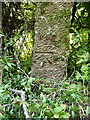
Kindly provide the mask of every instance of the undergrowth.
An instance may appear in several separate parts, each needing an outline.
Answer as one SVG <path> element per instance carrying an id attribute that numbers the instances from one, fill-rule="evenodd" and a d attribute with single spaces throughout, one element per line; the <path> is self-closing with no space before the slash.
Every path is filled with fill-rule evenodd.
<path id="1" fill-rule="evenodd" d="M 25 119 L 25 117 L 23 113 L 21 97 L 20 96 L 8 91 L 9 88 L 21 90 L 25 91 L 25 97 L 26 105 L 28 109 L 29 114 L 31 118 L 62 118 L 64 119 L 69 118 L 73 119 L 74 118 L 79 119 L 81 118 L 88 119 L 88 115 L 90 114 L 90 110 L 88 98 L 89 95 L 88 90 L 88 86 L 83 85 L 81 82 L 77 82 L 71 83 L 70 80 L 66 80 L 62 82 L 57 86 L 55 85 L 57 84 L 56 82 L 50 83 L 49 81 L 41 79 L 36 79 L 31 77 L 27 78 L 27 77 L 20 73 L 20 75 L 15 75 L 11 78 L 13 79 L 4 79 L 4 85 L 3 83 L 0 87 L 0 112 L 0 118 L 4 118 L 11 119 L 11 118 L 15 119 L 20 118 L 21 120 Z M 14 80 L 15 78 L 15 82 Z"/>

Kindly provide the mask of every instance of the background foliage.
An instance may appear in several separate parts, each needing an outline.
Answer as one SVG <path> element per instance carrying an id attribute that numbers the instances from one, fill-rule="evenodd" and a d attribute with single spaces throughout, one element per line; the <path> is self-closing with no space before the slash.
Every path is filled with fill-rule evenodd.
<path id="1" fill-rule="evenodd" d="M 38 79 L 30 77 L 31 71 L 30 73 L 30 68 L 32 57 L 32 51 L 34 35 L 35 13 L 36 8 L 36 4 L 31 2 L 29 3 L 20 3 L 16 2 L 18 3 L 3 3 L 3 35 L 4 33 L 3 40 L 3 58 L 1 61 L 4 67 L 3 72 L 3 82 L 1 86 L 0 84 L 0 118 L 14 119 L 18 118 L 25 119 L 24 113 L 22 109 L 22 103 L 20 95 L 17 95 L 7 90 L 9 89 L 9 88 L 21 90 L 25 91 L 25 95 L 26 99 L 25 101 L 28 109 L 29 114 L 31 118 L 60 118 L 67 119 L 65 118 L 76 119 L 88 119 L 90 114 L 90 106 L 88 97 L 89 97 L 90 92 L 89 88 L 90 68 L 90 59 L 89 55 L 90 51 L 90 23 L 89 25 L 90 18 L 89 13 L 90 15 L 90 3 L 78 3 L 76 7 L 77 7 L 77 10 L 75 11 L 75 15 L 72 27 L 70 27 L 70 44 L 69 42 L 70 50 L 70 54 L 68 60 L 68 66 L 67 70 L 69 71 L 67 76 L 67 80 L 63 80 L 60 84 L 57 85 L 56 81 L 52 82 L 48 81 L 44 79 Z M 47 5 L 46 2 L 45 5 Z"/>

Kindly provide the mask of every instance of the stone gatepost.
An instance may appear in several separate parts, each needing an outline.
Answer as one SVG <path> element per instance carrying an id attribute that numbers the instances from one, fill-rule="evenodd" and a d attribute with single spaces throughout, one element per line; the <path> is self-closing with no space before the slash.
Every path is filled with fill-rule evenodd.
<path id="1" fill-rule="evenodd" d="M 50 2 L 52 3 L 38 3 L 37 9 L 36 12 L 36 17 L 35 32 L 35 36 L 33 53 L 33 57 L 31 69 L 32 71 L 32 76 L 40 78 L 51 79 L 58 80 L 56 81 L 61 81 L 66 77 L 67 63 L 68 56 L 69 50 L 68 51 L 69 35 L 70 20 L 71 12 L 71 3 L 66 3 L 62 2 L 60 3 L 56 3 Z"/>

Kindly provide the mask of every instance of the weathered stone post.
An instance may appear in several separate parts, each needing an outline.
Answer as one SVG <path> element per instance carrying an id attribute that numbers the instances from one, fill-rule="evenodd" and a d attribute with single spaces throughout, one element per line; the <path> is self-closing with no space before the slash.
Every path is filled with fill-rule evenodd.
<path id="1" fill-rule="evenodd" d="M 55 80 L 60 81 L 64 79 L 66 75 L 67 64 L 67 60 L 69 51 L 68 51 L 69 33 L 70 22 L 71 8 L 71 3 L 66 3 L 62 2 L 60 3 L 56 3 L 50 2 L 52 3 L 38 3 L 38 6 L 36 12 L 36 17 L 35 32 L 35 36 L 33 54 L 33 58 L 31 70 L 32 70 L 32 75 L 35 77 L 50 79 L 54 79 Z"/>

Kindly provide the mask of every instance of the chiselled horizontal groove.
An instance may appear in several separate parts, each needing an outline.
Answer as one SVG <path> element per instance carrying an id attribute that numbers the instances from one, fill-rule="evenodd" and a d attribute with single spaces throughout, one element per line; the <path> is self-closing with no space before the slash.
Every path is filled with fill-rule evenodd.
<path id="1" fill-rule="evenodd" d="M 44 53 L 53 54 L 55 52 L 38 52 L 40 51 L 34 53 Z"/>

